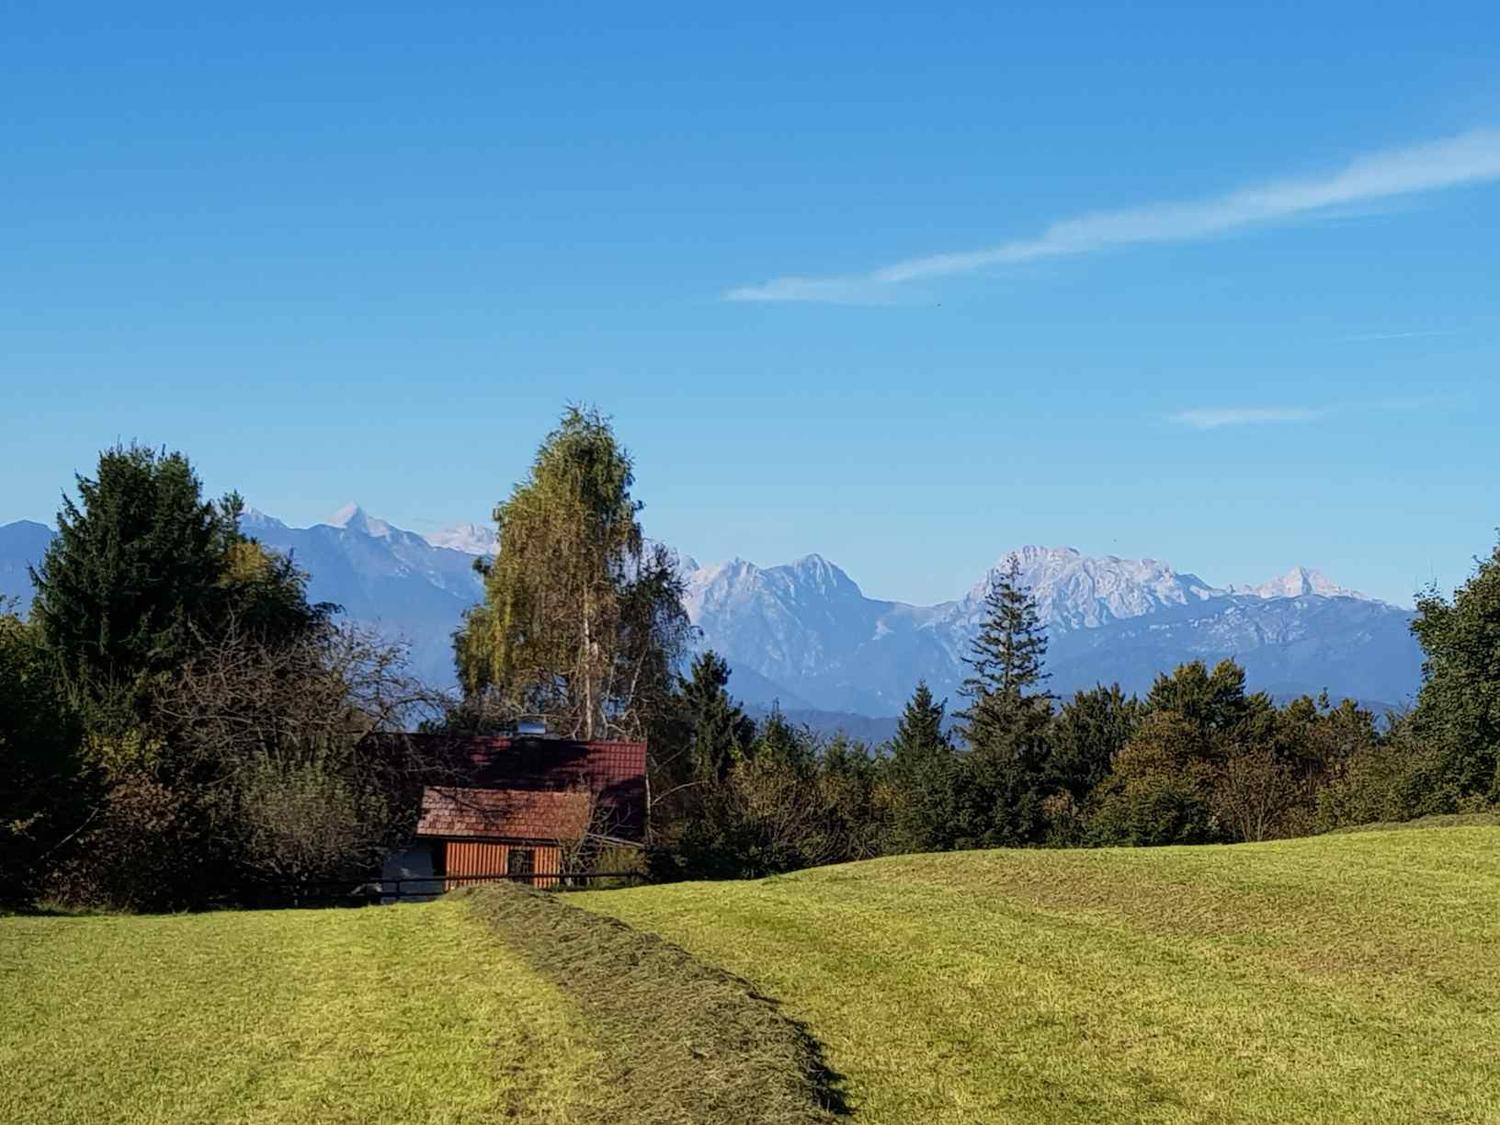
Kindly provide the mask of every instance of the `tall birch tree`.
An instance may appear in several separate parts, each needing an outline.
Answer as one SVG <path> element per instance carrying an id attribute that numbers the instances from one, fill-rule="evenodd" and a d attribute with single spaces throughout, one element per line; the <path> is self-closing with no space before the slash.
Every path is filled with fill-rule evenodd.
<path id="1" fill-rule="evenodd" d="M 641 504 L 632 497 L 633 465 L 606 418 L 596 410 L 570 407 L 540 447 L 529 474 L 494 511 L 499 547 L 493 560 L 479 564 L 485 580 L 485 601 L 468 613 L 454 639 L 459 676 L 470 707 L 499 722 L 539 718 L 560 732 L 582 739 L 643 736 L 672 684 L 691 629 L 681 604 L 682 584 L 669 551 L 645 541 L 638 518 Z"/>

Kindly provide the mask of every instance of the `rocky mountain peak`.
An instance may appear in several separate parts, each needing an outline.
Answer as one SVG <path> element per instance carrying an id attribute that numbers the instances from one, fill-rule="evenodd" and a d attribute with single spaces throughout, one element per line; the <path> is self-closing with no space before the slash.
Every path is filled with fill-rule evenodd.
<path id="1" fill-rule="evenodd" d="M 370 515 L 357 503 L 349 503 L 340 508 L 324 522 L 328 525 L 375 538 L 390 538 L 394 530 L 390 524 L 385 521 Z"/>
<path id="2" fill-rule="evenodd" d="M 1349 597 L 1368 600 L 1365 595 L 1335 583 L 1319 571 L 1298 565 L 1294 567 L 1285 574 L 1258 585 L 1232 587 L 1233 592 L 1252 595 L 1263 598 L 1281 598 L 1314 595 L 1328 597 Z"/>
<path id="3" fill-rule="evenodd" d="M 498 543 L 494 527 L 467 521 L 424 536 L 427 542 L 436 547 L 451 549 L 473 556 L 490 556 L 495 554 Z"/>

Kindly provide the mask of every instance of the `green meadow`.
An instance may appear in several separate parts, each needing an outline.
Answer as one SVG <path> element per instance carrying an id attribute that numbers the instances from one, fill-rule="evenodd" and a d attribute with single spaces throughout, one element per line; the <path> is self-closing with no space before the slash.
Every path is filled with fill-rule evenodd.
<path id="1" fill-rule="evenodd" d="M 0 919 L 0 1120 L 20 1122 L 729 1122 L 830 1120 L 848 1109 L 863 1122 L 1494 1122 L 1500 1110 L 1500 827 L 1462 825 L 1422 831 L 1373 831 L 1245 846 L 1075 851 L 994 851 L 890 858 L 749 882 L 683 884 L 567 895 L 483 891 L 397 908 Z"/>
<path id="2" fill-rule="evenodd" d="M 565 995 L 529 970 L 460 900 L 397 908 L 239 912 L 166 916 L 12 917 L 0 923 L 0 1122 L 73 1123 L 371 1122 L 452 1123 L 494 1120 L 575 1121 L 598 1099 L 599 1047 Z"/>
<path id="3" fill-rule="evenodd" d="M 1059 1122 L 1495 1122 L 1500 1112 L 1500 828 L 1455 827 L 1421 831 L 1380 831 L 1240 846 L 1076 851 L 995 851 L 889 858 L 743 883 L 687 884 L 585 895 L 573 900 L 670 939 L 774 995 L 820 1039 L 859 1119 L 878 1123 Z"/>

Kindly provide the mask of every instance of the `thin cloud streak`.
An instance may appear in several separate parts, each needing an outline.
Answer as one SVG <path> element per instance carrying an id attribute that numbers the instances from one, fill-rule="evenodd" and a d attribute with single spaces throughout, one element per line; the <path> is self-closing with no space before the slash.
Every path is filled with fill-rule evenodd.
<path id="1" fill-rule="evenodd" d="M 724 297 L 734 301 L 812 301 L 850 303 L 878 300 L 880 294 L 904 283 L 962 275 L 991 267 L 1092 253 L 1120 246 L 1202 239 L 1244 227 L 1321 212 L 1338 207 L 1500 179 L 1500 130 L 1481 129 L 1426 143 L 1369 154 L 1353 160 L 1332 175 L 1272 182 L 1208 199 L 1092 213 L 1054 222 L 1035 238 L 1014 240 L 983 249 L 910 258 L 862 274 L 818 277 L 786 277 L 730 290 Z"/>
<path id="2" fill-rule="evenodd" d="M 1223 408 L 1201 408 L 1182 410 L 1169 416 L 1170 421 L 1197 429 L 1212 429 L 1228 426 L 1271 423 L 1311 422 L 1324 417 L 1330 412 L 1325 408 L 1291 407 L 1227 407 Z"/>
<path id="3" fill-rule="evenodd" d="M 1414 331 L 1363 334 L 1340 337 L 1337 342 L 1350 343 L 1387 341 L 1392 340 L 1449 336 L 1455 335 L 1456 331 L 1448 330 L 1419 330 Z"/>
<path id="4" fill-rule="evenodd" d="M 1445 399 L 1429 396 L 1414 397 L 1392 397 L 1340 402 L 1318 406 L 1242 406 L 1193 408 L 1180 410 L 1166 416 L 1168 421 L 1196 429 L 1207 430 L 1230 426 L 1283 423 L 1303 423 L 1370 412 L 1397 412 L 1406 413 L 1443 404 Z"/>

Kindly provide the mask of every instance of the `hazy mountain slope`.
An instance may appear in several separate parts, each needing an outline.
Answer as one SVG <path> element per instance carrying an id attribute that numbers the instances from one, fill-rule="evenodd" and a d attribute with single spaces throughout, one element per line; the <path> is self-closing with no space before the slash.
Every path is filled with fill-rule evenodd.
<path id="1" fill-rule="evenodd" d="M 413 669 L 429 682 L 446 686 L 454 679 L 451 638 L 464 610 L 481 599 L 481 584 L 471 555 L 452 549 L 435 547 L 418 535 L 402 531 L 353 507 L 336 515 L 340 523 L 293 528 L 260 513 L 248 513 L 243 522 L 244 530 L 268 547 L 290 554 L 297 565 L 310 574 L 309 595 L 314 601 L 330 601 L 340 606 L 348 619 L 380 629 L 387 637 L 409 643 Z"/>
<path id="2" fill-rule="evenodd" d="M 1193 658 L 1212 663 L 1230 657 L 1244 666 L 1251 687 L 1283 696 L 1328 690 L 1329 695 L 1394 706 L 1408 702 L 1420 684 L 1421 652 L 1410 633 L 1411 613 L 1375 600 L 1310 595 L 1288 598 L 1235 594 L 1085 630 L 1058 632 L 1048 653 L 1054 691 L 1070 691 L 1099 682 L 1118 682 L 1129 691 L 1146 691 L 1156 673 Z"/>
<path id="3" fill-rule="evenodd" d="M 13 598 L 22 612 L 29 608 L 34 593 L 27 568 L 38 564 L 55 534 L 50 527 L 31 521 L 19 521 L 0 526 L 0 602 Z"/>

